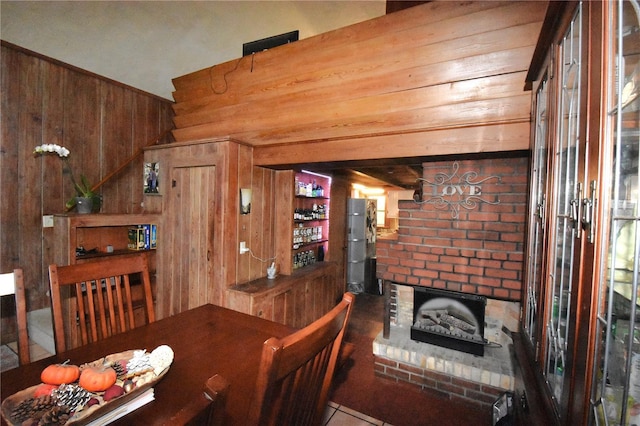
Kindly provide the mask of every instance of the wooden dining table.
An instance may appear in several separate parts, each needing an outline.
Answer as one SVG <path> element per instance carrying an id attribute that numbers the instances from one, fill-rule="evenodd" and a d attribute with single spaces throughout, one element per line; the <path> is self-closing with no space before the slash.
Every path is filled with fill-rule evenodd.
<path id="1" fill-rule="evenodd" d="M 40 383 L 40 373 L 46 366 L 67 360 L 76 365 L 94 361 L 107 355 L 134 349 L 144 349 L 151 351 L 161 345 L 168 345 L 174 350 L 174 359 L 169 370 L 154 387 L 155 400 L 139 408 L 112 424 L 117 425 L 161 425 L 170 423 L 169 419 L 195 399 L 202 397 L 205 381 L 217 373 L 230 384 L 225 407 L 225 424 L 244 424 L 253 393 L 259 365 L 263 343 L 270 337 L 284 337 L 295 330 L 291 327 L 214 305 L 207 304 L 108 338 L 37 361 L 2 373 L 0 377 L 1 399 L 6 398 L 23 389 Z"/>

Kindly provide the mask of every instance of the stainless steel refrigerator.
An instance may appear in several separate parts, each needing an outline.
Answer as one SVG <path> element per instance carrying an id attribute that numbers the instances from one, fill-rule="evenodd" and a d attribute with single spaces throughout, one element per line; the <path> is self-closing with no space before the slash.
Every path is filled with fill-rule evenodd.
<path id="1" fill-rule="evenodd" d="M 362 198 L 349 198 L 347 208 L 347 290 L 356 294 L 365 292 L 375 294 L 380 294 L 376 277 L 376 216 L 377 206 L 376 201 Z"/>

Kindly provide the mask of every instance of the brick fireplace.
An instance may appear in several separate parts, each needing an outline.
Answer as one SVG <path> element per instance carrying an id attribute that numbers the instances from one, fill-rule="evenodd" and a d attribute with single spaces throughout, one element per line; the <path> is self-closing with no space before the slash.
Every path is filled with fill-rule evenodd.
<path id="1" fill-rule="evenodd" d="M 391 284 L 393 310 L 388 326 L 390 332 L 388 338 L 378 335 L 373 344 L 376 374 L 410 383 L 448 398 L 489 408 L 499 395 L 515 388 L 514 367 L 511 333 L 518 331 L 522 282 L 526 217 L 528 161 L 524 158 L 482 158 L 460 161 L 442 161 L 423 163 L 422 197 L 418 201 L 404 200 L 399 202 L 398 233 L 376 240 L 377 278 Z M 483 357 L 411 339 L 410 332 L 413 321 L 413 286 L 421 286 L 487 297 L 484 330 L 484 337 L 488 342 Z"/>
<path id="2" fill-rule="evenodd" d="M 467 404 L 473 404 L 488 409 L 504 391 L 513 391 L 515 387 L 514 359 L 511 335 L 518 328 L 519 303 L 488 299 L 485 314 L 484 337 L 487 341 L 483 357 L 411 339 L 411 327 L 413 323 L 413 286 L 390 283 L 391 310 L 388 339 L 382 331 L 373 342 L 374 366 L 376 375 L 408 383 L 427 391 L 433 392 L 448 399 L 455 399 Z"/>

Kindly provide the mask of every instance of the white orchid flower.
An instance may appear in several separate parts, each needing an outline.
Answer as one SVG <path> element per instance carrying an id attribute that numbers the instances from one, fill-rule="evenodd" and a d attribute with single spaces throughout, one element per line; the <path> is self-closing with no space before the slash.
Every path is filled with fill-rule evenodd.
<path id="1" fill-rule="evenodd" d="M 37 154 L 55 153 L 60 157 L 68 157 L 70 151 L 66 148 L 62 146 L 55 144 L 42 144 L 34 148 L 34 153 Z"/>

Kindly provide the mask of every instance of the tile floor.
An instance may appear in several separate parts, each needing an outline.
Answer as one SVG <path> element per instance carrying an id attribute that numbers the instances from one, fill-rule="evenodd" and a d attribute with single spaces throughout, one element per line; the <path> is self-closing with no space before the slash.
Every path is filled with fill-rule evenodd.
<path id="1" fill-rule="evenodd" d="M 388 424 L 340 405 L 330 402 L 325 413 L 324 426 L 369 426 L 373 425 L 380 426 L 391 426 Z M 0 370 L 3 371 L 14 368 L 18 366 L 17 343 L 14 342 L 7 345 L 0 346 Z M 51 355 L 49 352 L 36 343 L 31 342 L 30 345 L 30 354 L 33 361 L 41 359 Z"/>
<path id="2" fill-rule="evenodd" d="M 12 342 L 8 344 L 0 346 L 0 371 L 5 371 L 17 367 L 19 364 L 17 352 L 17 342 Z M 30 342 L 29 348 L 31 360 L 36 361 L 53 355 L 36 343 Z"/>
<path id="3" fill-rule="evenodd" d="M 332 402 L 329 402 L 325 414 L 324 426 L 369 426 L 373 425 L 380 426 L 390 426 L 390 424 L 370 417 L 366 415 L 350 409 L 344 406 L 338 405 Z"/>

